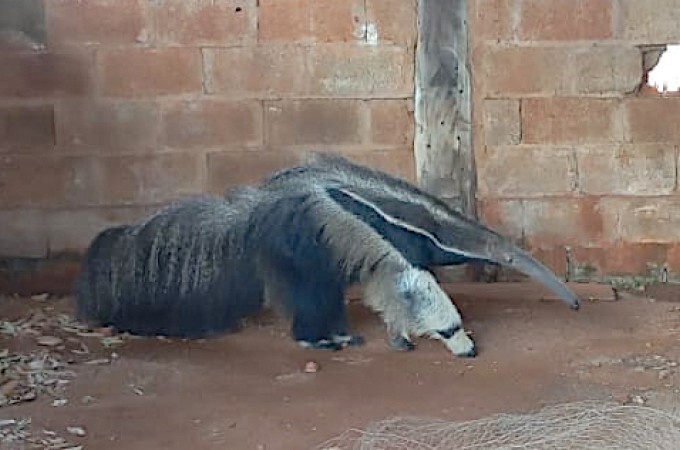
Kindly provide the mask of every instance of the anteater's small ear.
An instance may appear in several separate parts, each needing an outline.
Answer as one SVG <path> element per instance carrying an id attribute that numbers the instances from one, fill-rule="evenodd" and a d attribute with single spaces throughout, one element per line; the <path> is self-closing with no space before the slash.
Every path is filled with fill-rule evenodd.
<path id="1" fill-rule="evenodd" d="M 395 285 L 397 295 L 400 301 L 404 301 L 407 305 L 411 305 L 414 299 L 412 282 L 406 277 L 399 276 L 397 281 Z"/>

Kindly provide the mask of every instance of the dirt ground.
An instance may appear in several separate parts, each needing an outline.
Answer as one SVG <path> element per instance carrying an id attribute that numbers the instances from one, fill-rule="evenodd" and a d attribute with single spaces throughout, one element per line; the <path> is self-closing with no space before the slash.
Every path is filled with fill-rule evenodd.
<path id="1" fill-rule="evenodd" d="M 41 394 L 35 400 L 0 408 L 0 419 L 31 417 L 34 434 L 44 429 L 62 432 L 69 426 L 83 427 L 85 437 L 69 436 L 69 441 L 89 449 L 311 449 L 346 430 L 397 415 L 420 415 L 462 421 L 496 413 L 532 411 L 548 404 L 587 399 L 614 399 L 621 402 L 649 391 L 671 395 L 680 387 L 678 332 L 680 328 L 680 302 L 654 301 L 625 293 L 617 302 L 606 298 L 610 290 L 588 285 L 578 288 L 584 298 L 593 297 L 576 313 L 558 301 L 541 299 L 543 290 L 528 283 L 447 285 L 479 347 L 480 355 L 472 360 L 455 358 L 438 342 L 418 340 L 415 352 L 401 353 L 389 350 L 379 318 L 359 304 L 350 305 L 350 318 L 355 331 L 367 338 L 367 345 L 334 353 L 300 349 L 288 337 L 286 324 L 271 317 L 260 318 L 239 333 L 207 341 L 182 342 L 159 339 L 127 339 L 112 350 L 93 337 L 83 337 L 90 351 L 70 368 L 77 373 L 64 392 L 65 405 L 53 406 L 51 397 Z M 71 299 L 5 299 L 0 302 L 0 320 L 16 320 L 38 310 L 53 314 L 72 311 Z M 0 350 L 27 351 L 35 348 L 35 335 L 0 339 Z M 310 359 L 321 365 L 317 373 L 303 373 L 303 368 Z M 110 356 L 116 354 L 109 364 L 86 364 L 82 362 Z"/>

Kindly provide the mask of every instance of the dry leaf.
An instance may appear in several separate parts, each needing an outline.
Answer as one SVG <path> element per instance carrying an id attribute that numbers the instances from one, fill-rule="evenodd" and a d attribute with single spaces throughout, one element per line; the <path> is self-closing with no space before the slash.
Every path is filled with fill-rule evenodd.
<path id="1" fill-rule="evenodd" d="M 320 370 L 320 366 L 317 362 L 313 361 L 309 361 L 305 364 L 304 368 L 304 372 L 307 373 L 315 373 L 319 371 Z"/>
<path id="2" fill-rule="evenodd" d="M 0 392 L 3 396 L 7 397 L 11 397 L 20 385 L 20 382 L 17 380 L 11 380 L 3 384 L 0 388 Z"/>
<path id="3" fill-rule="evenodd" d="M 38 344 L 44 346 L 53 347 L 59 345 L 63 343 L 63 341 L 61 338 L 54 336 L 41 336 L 36 339 L 36 340 Z"/>
<path id="4" fill-rule="evenodd" d="M 85 360 L 84 364 L 91 365 L 101 365 L 110 363 L 110 360 L 106 358 L 100 358 L 102 359 L 97 359 L 86 361 Z"/>
<path id="5" fill-rule="evenodd" d="M 67 431 L 71 434 L 81 437 L 85 436 L 86 434 L 84 428 L 76 426 L 67 426 Z"/>

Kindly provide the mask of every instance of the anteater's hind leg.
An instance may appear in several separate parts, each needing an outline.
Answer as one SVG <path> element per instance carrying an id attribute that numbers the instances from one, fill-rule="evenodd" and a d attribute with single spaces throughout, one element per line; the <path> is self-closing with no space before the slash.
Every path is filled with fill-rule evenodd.
<path id="1" fill-rule="evenodd" d="M 364 342 L 362 338 L 348 334 L 346 312 L 344 300 L 344 269 L 341 262 L 346 259 L 347 248 L 336 249 L 329 241 L 332 227 L 336 225 L 338 206 L 331 201 L 317 194 L 304 193 L 283 197 L 259 211 L 256 221 L 259 225 L 258 234 L 252 238 L 258 241 L 257 246 L 260 257 L 261 272 L 266 274 L 269 295 L 279 298 L 292 318 L 292 333 L 295 340 L 306 348 L 338 350 L 348 345 L 358 345 Z M 339 234 L 343 235 L 352 232 L 343 228 Z M 332 218 L 333 222 L 326 222 L 324 218 Z M 360 222 L 352 217 L 352 223 Z"/>
<path id="2" fill-rule="evenodd" d="M 349 334 L 342 284 L 332 277 L 319 270 L 314 271 L 310 267 L 297 268 L 293 261 L 289 260 L 285 263 L 269 264 L 265 293 L 269 306 L 282 307 L 284 314 L 292 320 L 292 338 L 304 348 L 337 350 L 350 345 L 361 345 L 364 341 L 362 337 Z"/>
<path id="3" fill-rule="evenodd" d="M 335 309 L 329 316 L 329 317 L 334 319 L 332 324 L 331 322 L 332 340 L 343 347 L 354 346 L 361 346 L 365 343 L 365 339 L 362 336 L 349 334 L 348 332 L 347 315 L 346 306 L 342 290 L 339 290 L 338 295 L 329 306 Z"/>
<path id="4" fill-rule="evenodd" d="M 292 307 L 293 317 L 292 331 L 294 339 L 303 347 L 314 349 L 337 350 L 349 345 L 361 345 L 364 341 L 362 337 L 348 334 L 347 329 L 347 319 L 342 286 L 311 274 L 303 279 L 297 276 L 297 282 L 291 283 L 289 303 Z"/>

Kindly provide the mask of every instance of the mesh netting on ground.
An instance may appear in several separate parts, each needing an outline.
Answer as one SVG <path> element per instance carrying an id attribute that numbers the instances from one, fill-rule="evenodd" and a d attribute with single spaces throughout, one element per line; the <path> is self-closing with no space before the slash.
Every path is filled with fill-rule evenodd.
<path id="1" fill-rule="evenodd" d="M 364 430 L 349 430 L 319 446 L 318 450 L 521 450 L 656 450 L 680 450 L 680 416 L 658 409 L 645 406 L 625 405 L 603 401 L 585 401 L 547 407 L 536 412 L 525 414 L 499 414 L 476 420 L 461 422 L 450 422 L 442 420 L 408 417 L 397 417 L 375 423 Z"/>

